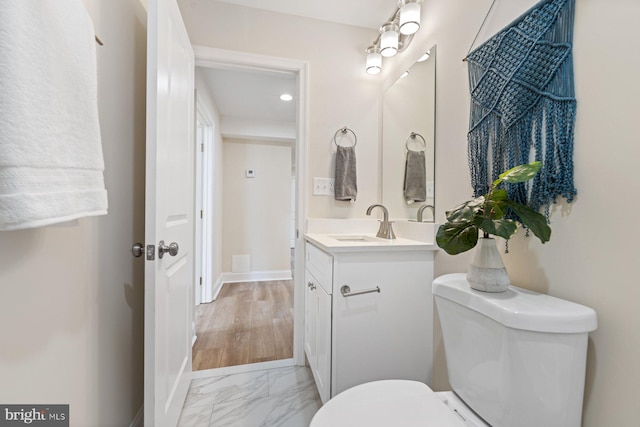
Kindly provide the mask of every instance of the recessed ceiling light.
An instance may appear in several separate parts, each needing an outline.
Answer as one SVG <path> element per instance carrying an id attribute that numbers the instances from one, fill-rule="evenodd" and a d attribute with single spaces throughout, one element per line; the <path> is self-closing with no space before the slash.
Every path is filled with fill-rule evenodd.
<path id="1" fill-rule="evenodd" d="M 282 101 L 291 101 L 293 99 L 292 95 L 285 93 L 279 96 Z"/>
<path id="2" fill-rule="evenodd" d="M 405 78 L 409 75 L 409 71 L 408 70 L 404 72 L 400 77 L 401 79 Z"/>

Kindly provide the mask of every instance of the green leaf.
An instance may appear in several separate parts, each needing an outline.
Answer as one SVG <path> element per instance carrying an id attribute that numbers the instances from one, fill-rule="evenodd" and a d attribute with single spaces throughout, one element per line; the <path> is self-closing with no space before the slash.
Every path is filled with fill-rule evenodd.
<path id="1" fill-rule="evenodd" d="M 508 240 L 517 230 L 517 222 L 513 220 L 507 219 L 494 220 L 486 219 L 481 223 L 480 227 L 482 230 L 490 234 L 498 236 Z"/>
<path id="2" fill-rule="evenodd" d="M 478 236 L 478 227 L 470 222 L 466 221 L 460 221 L 456 222 L 447 222 L 439 227 L 436 237 L 436 243 L 450 255 L 455 255 L 466 251 L 472 248 L 477 244 Z"/>
<path id="3" fill-rule="evenodd" d="M 495 201 L 504 201 L 508 199 L 508 195 L 506 190 L 504 189 L 496 189 L 492 191 L 491 195 L 490 200 Z"/>
<path id="4" fill-rule="evenodd" d="M 551 229 L 547 223 L 546 219 L 543 215 L 529 207 L 513 201 L 508 200 L 506 203 L 518 216 L 523 225 L 530 229 L 540 240 L 543 244 L 550 240 L 551 233 Z"/>
<path id="5" fill-rule="evenodd" d="M 450 211 L 446 211 L 446 216 L 447 220 L 451 222 L 460 221 L 470 221 L 481 209 L 484 202 L 484 197 L 482 196 L 466 202 L 456 207 Z"/>
<path id="6" fill-rule="evenodd" d="M 505 205 L 504 201 L 494 202 L 490 201 L 484 206 L 487 212 L 483 212 L 485 218 L 488 218 L 494 220 L 502 219 L 505 214 Z"/>
<path id="7" fill-rule="evenodd" d="M 519 165 L 506 171 L 499 175 L 499 177 L 493 184 L 494 188 L 502 182 L 513 183 L 525 182 L 533 178 L 538 172 L 542 168 L 542 163 L 538 161 L 528 164 Z"/>

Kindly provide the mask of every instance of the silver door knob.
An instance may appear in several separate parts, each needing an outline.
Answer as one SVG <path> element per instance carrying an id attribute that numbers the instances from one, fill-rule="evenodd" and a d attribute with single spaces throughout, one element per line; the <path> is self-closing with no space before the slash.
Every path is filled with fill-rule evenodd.
<path id="1" fill-rule="evenodd" d="M 133 256 L 137 258 L 137 257 L 141 257 L 144 253 L 144 245 L 141 243 L 136 243 L 132 246 L 131 251 Z"/>
<path id="2" fill-rule="evenodd" d="M 161 240 L 158 245 L 158 255 L 161 260 L 166 252 L 170 254 L 168 255 L 175 256 L 178 254 L 179 248 L 178 244 L 174 242 L 168 245 L 169 246 L 165 245 L 165 244 L 164 240 Z"/>

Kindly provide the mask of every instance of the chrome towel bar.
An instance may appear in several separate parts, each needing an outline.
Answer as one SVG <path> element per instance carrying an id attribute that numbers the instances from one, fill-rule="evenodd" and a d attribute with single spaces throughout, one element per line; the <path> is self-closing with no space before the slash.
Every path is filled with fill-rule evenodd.
<path id="1" fill-rule="evenodd" d="M 379 287 L 377 286 L 373 289 L 364 290 L 351 292 L 351 288 L 347 285 L 343 285 L 340 289 L 341 294 L 345 297 L 349 297 L 359 295 L 370 293 L 379 293 L 381 292 Z"/>

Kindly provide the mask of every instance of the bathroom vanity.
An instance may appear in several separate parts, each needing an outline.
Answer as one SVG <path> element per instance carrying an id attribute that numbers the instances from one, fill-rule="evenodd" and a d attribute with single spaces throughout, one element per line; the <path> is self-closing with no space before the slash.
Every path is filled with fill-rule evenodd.
<path id="1" fill-rule="evenodd" d="M 305 257 L 305 352 L 323 402 L 351 387 L 365 382 L 382 379 L 412 379 L 427 383 L 431 380 L 433 307 L 431 289 L 433 277 L 433 256 L 435 248 L 433 244 L 402 238 L 391 240 L 376 238 L 375 233 L 343 234 L 312 234 L 306 234 Z"/>

